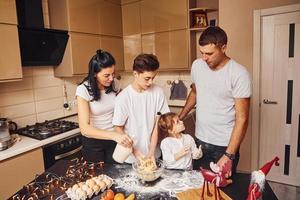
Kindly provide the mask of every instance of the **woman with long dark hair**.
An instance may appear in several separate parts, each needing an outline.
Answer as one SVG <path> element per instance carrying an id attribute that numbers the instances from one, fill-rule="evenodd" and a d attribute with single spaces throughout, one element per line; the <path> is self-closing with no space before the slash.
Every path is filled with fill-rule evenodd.
<path id="1" fill-rule="evenodd" d="M 83 156 L 86 160 L 94 162 L 103 161 L 107 163 L 113 163 L 112 154 L 117 142 L 126 147 L 130 147 L 132 145 L 132 141 L 128 135 L 113 131 L 112 119 L 114 110 L 115 98 L 120 89 L 114 78 L 115 64 L 115 60 L 110 53 L 102 50 L 97 50 L 96 54 L 91 59 L 89 63 L 89 72 L 77 88 L 76 94 L 78 105 L 78 115 L 80 130 L 83 136 L 82 138 L 83 148 L 82 150 Z"/>

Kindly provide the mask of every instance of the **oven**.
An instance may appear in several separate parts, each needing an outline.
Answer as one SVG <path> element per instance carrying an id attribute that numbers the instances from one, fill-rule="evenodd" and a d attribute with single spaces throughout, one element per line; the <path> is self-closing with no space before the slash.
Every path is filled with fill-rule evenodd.
<path id="1" fill-rule="evenodd" d="M 75 135 L 70 136 L 48 144 L 43 147 L 43 151 L 44 163 L 45 169 L 47 169 L 53 165 L 57 161 L 61 159 L 66 159 L 70 160 L 76 158 L 80 158 L 81 156 L 82 141 L 82 137 L 80 132 L 78 128 L 79 128 L 79 124 L 75 122 L 66 120 L 66 117 L 58 119 L 35 123 L 34 125 L 29 125 L 20 129 L 16 130 L 16 133 L 39 140 L 43 140 L 61 134 L 78 129 L 78 133 L 75 132 Z"/>
<path id="2" fill-rule="evenodd" d="M 59 160 L 63 159 L 66 160 L 70 160 L 78 158 L 79 160 L 82 156 L 81 152 L 82 146 L 82 137 L 80 133 L 79 134 L 68 137 L 50 144 L 43 147 L 43 152 L 44 164 L 45 170 L 46 170 Z"/>

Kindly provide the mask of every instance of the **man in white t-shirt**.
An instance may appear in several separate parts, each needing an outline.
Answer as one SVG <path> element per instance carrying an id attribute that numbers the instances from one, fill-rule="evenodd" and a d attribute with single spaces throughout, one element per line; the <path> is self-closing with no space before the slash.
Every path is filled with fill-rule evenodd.
<path id="1" fill-rule="evenodd" d="M 155 55 L 149 54 L 140 54 L 134 59 L 133 68 L 134 81 L 123 90 L 119 94 L 116 99 L 112 124 L 115 126 L 115 130 L 119 132 L 127 132 L 133 141 L 133 154 L 124 162 L 130 163 L 134 162 L 135 158 L 142 157 L 157 158 L 161 155 L 160 151 L 157 147 L 158 134 L 157 133 L 157 113 L 159 112 L 163 114 L 169 112 L 169 108 L 164 94 L 162 88 L 154 84 L 153 81 L 157 73 L 159 67 L 159 63 Z"/>
<path id="2" fill-rule="evenodd" d="M 197 145 L 202 145 L 203 157 L 194 163 L 194 169 L 199 169 L 200 165 L 208 169 L 210 162 L 215 162 L 219 168 L 229 177 L 231 172 L 235 172 L 239 159 L 239 147 L 245 135 L 248 123 L 250 99 L 251 93 L 251 83 L 250 76 L 246 69 L 225 54 L 227 43 L 227 36 L 224 30 L 219 27 L 208 27 L 201 35 L 199 39 L 201 58 L 194 61 L 192 65 L 191 74 L 193 83 L 192 88 L 185 105 L 179 116 L 181 120 L 188 114 L 190 110 L 196 106 L 196 128 L 195 133 Z"/>

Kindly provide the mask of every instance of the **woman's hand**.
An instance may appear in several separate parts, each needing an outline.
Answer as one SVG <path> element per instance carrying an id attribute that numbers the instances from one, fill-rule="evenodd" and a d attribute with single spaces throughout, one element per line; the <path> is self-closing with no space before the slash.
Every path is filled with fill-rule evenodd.
<path id="1" fill-rule="evenodd" d="M 120 144 L 125 147 L 130 148 L 132 147 L 133 143 L 132 139 L 126 134 L 118 133 L 116 133 L 116 135 L 114 139 L 118 144 Z"/>

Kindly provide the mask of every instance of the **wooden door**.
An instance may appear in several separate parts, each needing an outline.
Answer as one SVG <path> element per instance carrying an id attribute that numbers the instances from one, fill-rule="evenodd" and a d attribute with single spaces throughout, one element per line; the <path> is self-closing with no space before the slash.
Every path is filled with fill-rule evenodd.
<path id="1" fill-rule="evenodd" d="M 289 184 L 300 186 L 300 12 L 294 12 L 292 13 L 282 14 L 267 16 L 263 17 L 261 23 L 262 30 L 261 35 L 262 40 L 261 47 L 261 87 L 260 101 L 261 105 L 260 114 L 260 134 L 259 165 L 261 166 L 275 156 L 280 157 L 280 167 L 273 167 L 266 179 Z"/>

